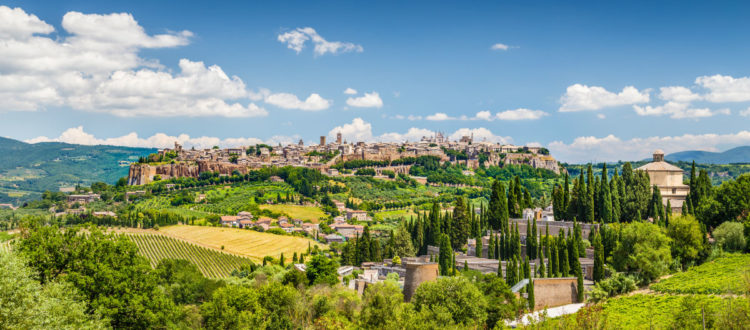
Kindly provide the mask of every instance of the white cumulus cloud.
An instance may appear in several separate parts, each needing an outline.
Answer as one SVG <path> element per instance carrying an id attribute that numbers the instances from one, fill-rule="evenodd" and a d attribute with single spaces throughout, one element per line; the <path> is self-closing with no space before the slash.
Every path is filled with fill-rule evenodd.
<path id="1" fill-rule="evenodd" d="M 568 87 L 565 95 L 560 98 L 561 105 L 559 111 L 564 112 L 568 112 L 594 110 L 598 110 L 603 108 L 619 106 L 635 104 L 648 103 L 650 98 L 648 90 L 640 91 L 632 86 L 627 86 L 619 93 L 614 93 L 606 90 L 605 88 L 597 86 L 590 86 L 579 84 L 575 84 Z"/>
<path id="2" fill-rule="evenodd" d="M 691 108 L 689 103 L 682 103 L 672 101 L 660 106 L 642 106 L 634 105 L 633 107 L 636 113 L 641 116 L 659 116 L 668 115 L 672 118 L 677 119 L 686 119 L 684 118 L 693 119 L 711 117 L 718 114 L 728 114 L 731 112 L 727 109 L 713 110 L 706 108 Z"/>
<path id="3" fill-rule="evenodd" d="M 183 46 L 188 44 L 192 35 L 189 30 L 151 35 L 128 13 L 88 14 L 72 11 L 63 15 L 61 27 L 66 31 L 66 37 L 56 36 L 54 27 L 22 9 L 0 6 L 0 111 L 35 111 L 53 106 L 69 107 L 76 110 L 107 113 L 122 117 L 145 116 L 205 116 L 250 117 L 265 116 L 268 112 L 256 104 L 247 101 L 251 96 L 240 78 L 227 75 L 218 65 L 207 66 L 200 62 L 183 59 L 179 61 L 179 73 L 173 74 L 157 61 L 140 57 L 140 50 Z"/>
<path id="4" fill-rule="evenodd" d="M 659 97 L 664 100 L 685 103 L 687 103 L 701 99 L 701 96 L 693 92 L 688 88 L 681 86 L 669 86 L 667 87 L 661 87 Z"/>
<path id="5" fill-rule="evenodd" d="M 729 76 L 721 75 L 717 74 L 712 76 L 704 76 L 696 78 L 695 83 L 700 86 L 707 89 L 709 91 L 704 95 L 705 99 L 711 102 L 739 102 L 750 101 L 750 77 L 744 77 L 736 78 Z"/>
<path id="6" fill-rule="evenodd" d="M 457 119 L 454 117 L 448 116 L 447 114 L 443 113 L 434 113 L 436 114 L 429 115 L 425 117 L 426 120 L 433 121 L 443 121 Z"/>
<path id="7" fill-rule="evenodd" d="M 366 93 L 362 96 L 358 97 L 351 97 L 346 100 L 347 105 L 354 107 L 369 108 L 373 107 L 377 108 L 381 108 L 383 106 L 383 102 L 378 93 L 374 91 L 370 93 Z"/>
<path id="8" fill-rule="evenodd" d="M 109 145 L 133 147 L 160 148 L 171 148 L 177 142 L 188 148 L 194 147 L 198 149 L 210 148 L 214 146 L 218 146 L 224 148 L 228 147 L 247 146 L 262 143 L 273 145 L 280 143 L 285 144 L 292 143 L 300 138 L 298 136 L 275 136 L 265 140 L 252 137 L 248 138 L 223 138 L 205 136 L 197 137 L 192 137 L 186 134 L 181 134 L 176 136 L 172 136 L 162 133 L 157 133 L 149 137 L 140 138 L 134 131 L 123 136 L 108 138 L 98 138 L 84 130 L 82 126 L 66 129 L 60 136 L 54 138 L 50 138 L 42 136 L 27 140 L 28 143 L 51 142 L 62 142 L 74 144 L 91 145 Z"/>
<path id="9" fill-rule="evenodd" d="M 295 109 L 307 111 L 318 111 L 327 109 L 332 105 L 332 101 L 325 99 L 315 92 L 311 94 L 303 101 L 299 99 L 296 95 L 288 93 L 278 93 L 265 96 L 265 102 L 285 109 Z"/>
<path id="10" fill-rule="evenodd" d="M 491 46 L 492 51 L 493 50 L 498 50 L 505 51 L 511 48 L 511 47 L 505 44 L 501 43 L 497 43 Z"/>
<path id="11" fill-rule="evenodd" d="M 516 121 L 517 120 L 535 120 L 548 115 L 546 112 L 539 110 L 533 110 L 522 108 L 512 110 L 507 110 L 496 114 L 497 119 L 502 120 Z"/>
<path id="12" fill-rule="evenodd" d="M 303 28 L 298 28 L 292 31 L 286 32 L 278 35 L 277 38 L 279 42 L 287 44 L 287 47 L 299 53 L 303 50 L 307 41 L 311 41 L 314 45 L 314 51 L 316 55 L 334 54 L 350 52 L 362 52 L 364 48 L 360 45 L 348 42 L 332 41 L 328 41 L 317 33 L 316 30 L 310 27 L 305 27 Z"/>
<path id="13" fill-rule="evenodd" d="M 732 134 L 688 134 L 677 136 L 656 136 L 624 140 L 614 135 L 609 135 L 604 137 L 584 136 L 576 138 L 570 143 L 565 143 L 561 141 L 555 141 L 549 144 L 550 153 L 561 161 L 575 163 L 627 160 L 638 160 L 649 158 L 654 150 L 661 149 L 667 154 L 687 150 L 697 150 L 716 151 L 737 146 L 750 144 L 750 131 L 742 131 Z"/>
<path id="14" fill-rule="evenodd" d="M 346 88 L 343 93 L 349 95 L 354 95 L 358 93 L 357 90 L 356 90 L 352 88 Z"/>

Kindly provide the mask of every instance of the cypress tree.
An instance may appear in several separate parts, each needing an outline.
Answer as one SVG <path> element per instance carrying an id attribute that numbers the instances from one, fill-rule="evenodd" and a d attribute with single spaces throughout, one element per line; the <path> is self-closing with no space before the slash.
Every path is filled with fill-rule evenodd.
<path id="1" fill-rule="evenodd" d="M 282 267 L 284 267 L 284 258 L 285 260 L 284 256 L 283 252 L 282 252 L 279 259 L 280 263 L 278 264 Z"/>
<path id="2" fill-rule="evenodd" d="M 294 252 L 293 255 L 292 261 L 293 263 L 297 263 L 298 261 L 298 257 L 297 252 Z"/>
<path id="3" fill-rule="evenodd" d="M 532 242 L 533 246 L 532 250 L 532 254 L 531 258 L 534 259 L 541 258 L 541 255 L 538 254 L 539 248 L 538 231 L 536 218 L 533 220 L 532 229 Z"/>
<path id="4" fill-rule="evenodd" d="M 535 305 L 535 300 L 534 283 L 533 279 L 530 279 L 526 289 L 527 289 L 527 298 L 528 306 L 530 311 L 534 311 Z"/>
<path id="5" fill-rule="evenodd" d="M 475 252 L 476 257 L 481 258 L 483 257 L 483 240 L 481 236 L 477 236 L 475 240 Z"/>
<path id="6" fill-rule="evenodd" d="M 594 263 L 593 278 L 595 282 L 601 281 L 604 277 L 604 248 L 602 242 L 601 235 L 597 232 L 594 237 L 593 245 L 594 249 Z"/>
<path id="7" fill-rule="evenodd" d="M 563 277 L 565 277 L 569 276 L 570 272 L 568 252 L 568 248 L 562 248 L 561 251 L 560 263 L 562 267 L 561 268 L 561 272 Z M 562 240 L 565 241 L 564 237 Z"/>
<path id="8" fill-rule="evenodd" d="M 540 258 L 539 261 L 539 268 L 538 275 L 539 277 L 543 277 L 548 276 L 545 265 L 545 260 L 544 258 Z"/>
<path id="9" fill-rule="evenodd" d="M 668 199 L 667 201 L 667 205 L 666 205 L 664 217 L 665 221 L 665 227 L 668 227 L 669 225 L 670 218 L 672 217 L 672 213 L 671 200 Z"/>
<path id="10" fill-rule="evenodd" d="M 527 220 L 527 224 L 526 229 L 527 229 L 526 234 L 526 256 L 530 258 L 533 254 L 532 249 L 534 249 L 532 241 L 531 226 L 531 224 L 529 220 Z"/>
<path id="11" fill-rule="evenodd" d="M 578 248 L 578 242 L 575 241 L 574 237 L 570 237 L 569 240 L 569 253 L 568 251 L 570 264 L 570 269 L 574 270 L 579 269 L 581 268 L 580 264 Z"/>
<path id="12" fill-rule="evenodd" d="M 524 269 L 524 278 L 532 279 L 532 274 L 530 265 L 529 258 L 525 258 Z"/>
<path id="13" fill-rule="evenodd" d="M 569 183 L 569 176 L 566 172 L 565 176 L 563 189 L 563 193 L 562 210 L 560 210 L 561 220 L 567 220 L 565 216 L 567 213 L 567 208 L 570 202 Z M 558 210 L 552 210 L 557 214 Z"/>
<path id="14" fill-rule="evenodd" d="M 489 237 L 488 252 L 488 258 L 491 259 L 495 259 L 495 249 L 494 234 L 490 233 Z"/>
<path id="15" fill-rule="evenodd" d="M 465 260 L 464 262 L 463 271 L 467 271 L 469 270 L 467 261 Z"/>
<path id="16" fill-rule="evenodd" d="M 550 265 L 550 269 L 548 277 L 558 277 L 559 272 L 558 257 L 558 252 L 556 244 L 553 244 L 550 246 L 551 250 L 551 257 L 549 261 Z"/>
<path id="17" fill-rule="evenodd" d="M 439 249 L 439 258 L 438 260 L 440 272 L 441 275 L 446 276 L 450 275 L 451 270 L 453 267 L 453 261 L 452 257 L 453 253 L 449 236 L 445 234 L 442 234 Z"/>
<path id="18" fill-rule="evenodd" d="M 582 271 L 580 267 L 576 270 L 577 276 L 577 298 L 579 303 L 583 303 L 584 301 L 584 283 L 583 278 Z"/>
<path id="19" fill-rule="evenodd" d="M 613 210 L 610 190 L 610 186 L 608 182 L 607 167 L 606 169 L 606 162 L 603 167 L 602 177 L 601 182 L 601 207 L 600 214 L 602 223 L 607 223 L 612 222 L 612 216 Z"/>

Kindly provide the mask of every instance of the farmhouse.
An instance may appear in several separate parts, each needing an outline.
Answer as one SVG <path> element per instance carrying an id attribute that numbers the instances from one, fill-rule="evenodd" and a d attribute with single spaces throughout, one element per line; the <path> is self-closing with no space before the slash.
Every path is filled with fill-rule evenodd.
<path id="1" fill-rule="evenodd" d="M 67 202 L 72 204 L 73 203 L 85 204 L 87 203 L 96 201 L 100 199 L 100 195 L 91 193 L 90 194 L 78 195 L 68 195 L 67 198 Z"/>
<path id="2" fill-rule="evenodd" d="M 350 210 L 346 212 L 347 216 L 347 220 L 351 220 L 354 219 L 357 221 L 367 221 L 371 220 L 369 216 L 368 218 L 367 211 L 359 210 Z"/>

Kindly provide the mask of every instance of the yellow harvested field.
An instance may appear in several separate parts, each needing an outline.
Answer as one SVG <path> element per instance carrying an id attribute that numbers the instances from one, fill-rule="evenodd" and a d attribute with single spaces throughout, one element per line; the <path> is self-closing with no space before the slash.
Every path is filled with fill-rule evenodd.
<path id="1" fill-rule="evenodd" d="M 308 220 L 314 223 L 318 223 L 320 218 L 325 218 L 327 215 L 320 209 L 318 207 L 310 206 L 290 205 L 286 204 L 279 204 L 277 205 L 259 205 L 259 208 L 263 209 L 267 209 L 279 213 L 285 213 L 294 219 L 300 219 L 304 221 Z"/>
<path id="2" fill-rule="evenodd" d="M 300 237 L 278 235 L 258 232 L 251 230 L 234 228 L 178 225 L 163 227 L 157 232 L 220 251 L 223 244 L 225 252 L 246 256 L 256 261 L 260 261 L 266 256 L 277 258 L 284 252 L 285 259 L 290 259 L 294 252 L 301 253 L 305 252 L 309 245 L 313 246 L 318 245 L 322 248 L 326 246 L 309 239 Z"/>

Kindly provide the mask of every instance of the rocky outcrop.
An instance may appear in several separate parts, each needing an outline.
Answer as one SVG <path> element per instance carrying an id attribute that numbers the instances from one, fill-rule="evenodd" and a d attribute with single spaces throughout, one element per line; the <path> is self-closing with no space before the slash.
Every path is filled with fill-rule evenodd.
<path id="1" fill-rule="evenodd" d="M 198 178 L 201 172 L 217 172 L 221 175 L 230 175 L 235 171 L 244 174 L 248 173 L 249 168 L 247 166 L 215 161 L 199 161 L 194 163 L 185 163 L 163 164 L 156 165 L 135 163 L 130 165 L 128 180 L 128 185 L 141 185 L 153 182 L 154 176 L 159 175 L 162 179 L 166 179 L 180 177 L 189 177 Z"/>

